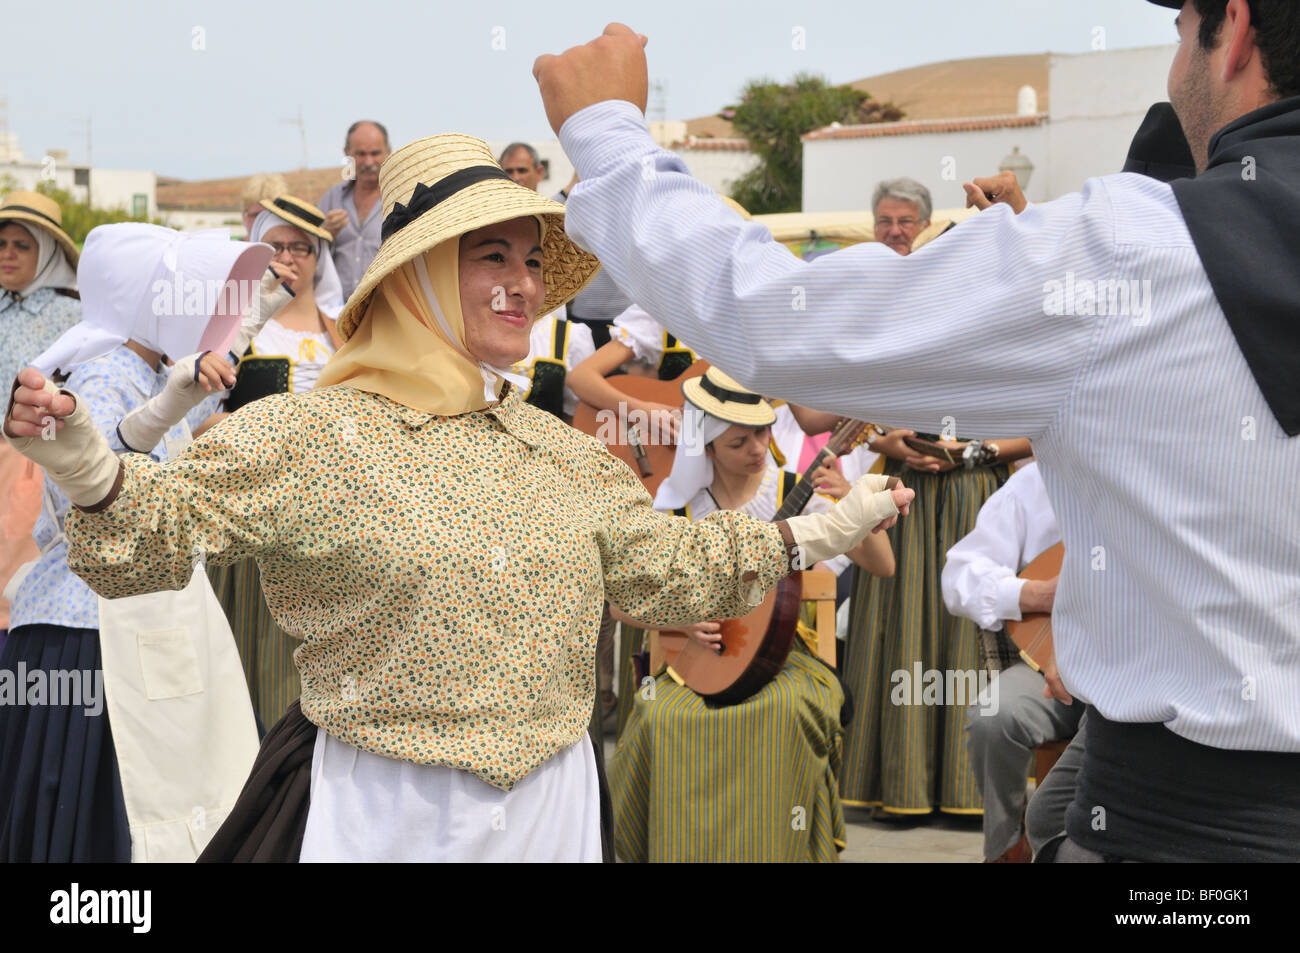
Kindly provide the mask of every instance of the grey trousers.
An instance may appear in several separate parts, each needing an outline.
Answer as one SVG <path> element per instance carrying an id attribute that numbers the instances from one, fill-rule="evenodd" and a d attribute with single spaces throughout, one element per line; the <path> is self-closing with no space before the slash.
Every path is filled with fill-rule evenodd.
<path id="1" fill-rule="evenodd" d="M 1041 856 L 1044 863 L 1053 860 L 1051 855 L 1064 839 L 1066 812 L 1075 795 L 1076 779 L 1084 759 L 1087 718 L 1085 713 L 1080 720 L 1074 737 L 1045 779 L 1041 779 L 1026 811 L 1025 822 L 1027 836 L 1036 860 Z M 1045 856 L 1042 850 L 1050 844 L 1051 850 Z M 1083 703 L 1076 700 L 1075 707 L 1082 707 Z"/>
<path id="2" fill-rule="evenodd" d="M 1041 697 L 1045 679 L 1022 661 L 1003 670 L 989 687 L 989 693 L 996 692 L 996 706 L 977 705 L 970 707 L 967 721 L 967 741 L 972 760 L 972 767 L 983 798 L 984 853 L 987 860 L 993 860 L 1018 842 L 1022 834 L 1022 816 L 1025 810 L 1026 784 L 1035 749 L 1046 742 L 1072 737 L 1084 709 L 1082 702 L 1069 705 Z M 1060 810 L 1060 827 L 1064 829 L 1065 809 L 1072 797 L 1072 791 Z M 984 714 L 994 707 L 996 713 Z"/>

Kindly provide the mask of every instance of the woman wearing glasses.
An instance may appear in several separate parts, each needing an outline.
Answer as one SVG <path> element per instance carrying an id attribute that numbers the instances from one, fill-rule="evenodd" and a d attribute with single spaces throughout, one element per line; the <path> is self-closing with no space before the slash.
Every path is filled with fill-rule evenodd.
<path id="1" fill-rule="evenodd" d="M 294 295 L 268 320 L 241 359 L 235 384 L 225 403 L 225 412 L 210 417 L 199 433 L 244 405 L 271 394 L 308 392 L 341 342 L 334 323 L 343 305 L 341 286 L 329 249 L 331 235 L 323 226 L 324 212 L 293 195 L 284 194 L 259 202 L 263 209 L 253 222 L 248 240 L 269 244 L 275 253 L 271 266 L 288 284 Z M 268 727 L 278 721 L 300 693 L 300 679 L 292 657 L 298 643 L 276 624 L 265 602 L 256 563 L 251 559 L 208 570 L 212 584 L 232 627 L 250 688 L 253 705 L 262 726 Z"/>

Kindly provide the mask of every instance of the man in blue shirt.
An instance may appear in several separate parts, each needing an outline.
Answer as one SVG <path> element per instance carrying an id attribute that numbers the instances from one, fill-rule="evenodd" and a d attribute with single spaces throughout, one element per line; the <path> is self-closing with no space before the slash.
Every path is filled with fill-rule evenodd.
<path id="1" fill-rule="evenodd" d="M 317 204 L 326 215 L 323 226 L 333 234 L 332 253 L 345 298 L 349 297 L 378 251 L 381 240 L 382 210 L 379 187 L 379 169 L 391 150 L 386 128 L 377 121 L 362 120 L 352 124 L 347 133 L 344 152 L 348 159 L 345 174 L 346 180 L 328 190 Z"/>

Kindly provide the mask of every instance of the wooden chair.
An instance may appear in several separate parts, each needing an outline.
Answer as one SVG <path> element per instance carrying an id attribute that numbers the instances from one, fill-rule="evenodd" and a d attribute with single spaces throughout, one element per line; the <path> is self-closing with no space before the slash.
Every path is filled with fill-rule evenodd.
<path id="1" fill-rule="evenodd" d="M 805 570 L 800 573 L 802 586 L 801 601 L 816 603 L 816 627 L 818 656 L 834 667 L 836 660 L 835 632 L 836 628 L 836 575 L 829 570 Z M 657 630 L 649 630 L 648 635 L 651 673 L 661 672 L 666 662 L 665 649 L 673 655 L 688 637 L 671 633 L 662 635 Z"/>
<path id="2" fill-rule="evenodd" d="M 1035 772 L 1034 777 L 1036 785 L 1040 785 L 1070 743 L 1070 739 L 1066 739 L 1048 742 L 1037 748 L 1035 752 Z"/>

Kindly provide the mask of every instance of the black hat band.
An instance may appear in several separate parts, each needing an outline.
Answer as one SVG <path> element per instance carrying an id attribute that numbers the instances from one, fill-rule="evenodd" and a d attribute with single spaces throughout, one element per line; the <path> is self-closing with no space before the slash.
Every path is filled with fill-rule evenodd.
<path id="1" fill-rule="evenodd" d="M 396 203 L 384 220 L 381 229 L 381 240 L 384 241 L 434 207 L 466 188 L 481 181 L 492 179 L 511 179 L 503 170 L 496 166 L 478 165 L 458 170 L 440 179 L 431 186 L 418 182 L 407 205 Z"/>

